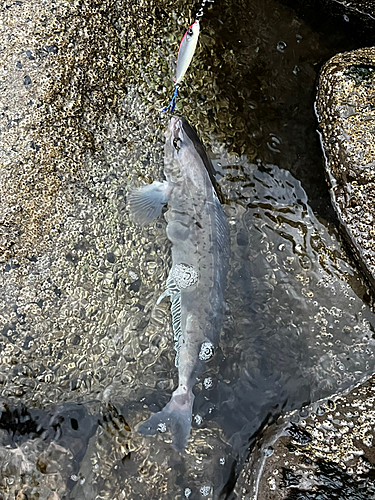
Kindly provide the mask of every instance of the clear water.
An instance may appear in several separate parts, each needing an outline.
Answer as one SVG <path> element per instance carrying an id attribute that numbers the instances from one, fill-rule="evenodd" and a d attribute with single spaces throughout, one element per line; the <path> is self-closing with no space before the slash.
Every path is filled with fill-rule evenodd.
<path id="1" fill-rule="evenodd" d="M 163 498 L 180 498 L 185 488 L 192 491 L 191 498 L 200 498 L 202 492 L 209 492 L 207 498 L 217 498 L 219 493 L 229 489 L 238 463 L 246 457 L 247 448 L 262 425 L 280 413 L 336 392 L 349 386 L 373 370 L 375 345 L 372 338 L 375 316 L 358 296 L 364 290 L 357 283 L 359 277 L 340 246 L 335 229 L 327 227 L 318 220 L 309 206 L 306 194 L 297 180 L 288 172 L 274 165 L 257 166 L 242 158 L 227 156 L 218 145 L 215 162 L 225 176 L 221 184 L 230 202 L 226 207 L 232 238 L 232 252 L 227 291 L 228 308 L 224 324 L 221 347 L 197 386 L 192 434 L 186 451 L 180 455 L 169 447 L 167 437 L 146 438 L 124 431 L 124 426 L 101 425 L 87 452 L 85 469 L 81 470 L 87 480 L 82 487 L 76 486 L 74 498 L 80 498 L 78 492 L 96 484 L 104 499 L 125 490 L 125 497 L 147 497 L 150 489 Z M 141 354 L 137 353 L 133 378 L 129 373 L 129 384 L 138 390 L 133 401 L 121 404 L 121 391 L 117 391 L 110 400 L 119 402 L 117 411 L 124 415 L 131 428 L 166 403 L 176 382 L 171 338 L 165 340 L 163 331 L 171 332 L 167 314 L 163 315 L 155 306 L 148 322 L 132 331 L 140 341 L 149 343 Z M 124 442 L 131 453 L 128 462 L 124 461 Z M 100 457 L 98 470 L 92 468 L 93 457 Z M 116 421 L 116 411 L 112 411 L 109 421 Z M 123 473 L 118 475 L 113 469 L 116 465 Z M 139 474 L 140 466 L 144 470 L 141 481 Z"/>
<path id="2" fill-rule="evenodd" d="M 162 218 L 143 231 L 130 223 L 126 205 L 126 190 L 143 180 L 162 179 L 164 116 L 159 123 L 156 112 L 169 97 L 168 65 L 188 15 L 185 5 L 177 4 L 171 17 L 145 11 L 157 23 L 164 23 L 159 40 L 149 39 L 155 60 L 135 60 L 138 82 L 127 82 L 127 94 L 117 115 L 106 115 L 94 133 L 97 146 L 96 155 L 87 154 L 87 170 L 80 182 L 71 188 L 75 204 L 49 250 L 29 260 L 28 267 L 8 267 L 2 276 L 1 307 L 2 327 L 0 381 L 2 386 L 1 443 L 1 488 L 5 495 L 22 489 L 31 498 L 48 498 L 55 490 L 60 498 L 82 499 L 161 498 L 224 498 L 229 495 L 253 440 L 265 424 L 284 412 L 343 389 L 375 371 L 374 340 L 375 317 L 366 302 L 369 291 L 340 237 L 325 181 L 313 107 L 317 72 L 322 63 L 339 50 L 367 44 L 370 34 L 347 39 L 340 20 L 333 19 L 328 32 L 316 19 L 303 19 L 303 14 L 272 0 L 248 2 L 217 2 L 205 8 L 200 45 L 190 77 L 181 91 L 177 111 L 187 117 L 201 136 L 217 170 L 231 233 L 231 255 L 226 294 L 227 305 L 220 348 L 197 384 L 191 440 L 181 455 L 171 449 L 166 435 L 146 439 L 136 433 L 136 425 L 166 404 L 177 381 L 170 316 L 167 304 L 156 305 L 170 267 L 170 248 Z M 126 26 L 126 12 L 118 15 Z M 165 73 L 158 71 L 161 59 Z M 140 29 L 140 40 L 148 34 Z"/>

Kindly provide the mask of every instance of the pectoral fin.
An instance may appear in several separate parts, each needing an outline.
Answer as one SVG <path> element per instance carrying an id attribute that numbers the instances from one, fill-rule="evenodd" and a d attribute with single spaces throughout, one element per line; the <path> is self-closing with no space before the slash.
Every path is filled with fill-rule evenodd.
<path id="1" fill-rule="evenodd" d="M 173 187 L 167 181 L 161 182 L 155 181 L 151 184 L 134 190 L 130 192 L 128 198 L 130 211 L 133 221 L 143 226 L 149 223 L 160 215 L 163 207 L 168 201 L 169 195 Z"/>

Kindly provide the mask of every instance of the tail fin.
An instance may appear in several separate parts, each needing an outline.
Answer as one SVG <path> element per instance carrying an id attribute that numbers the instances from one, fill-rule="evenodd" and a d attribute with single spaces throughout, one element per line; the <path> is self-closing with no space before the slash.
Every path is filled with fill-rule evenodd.
<path id="1" fill-rule="evenodd" d="M 190 433 L 194 396 L 191 390 L 187 392 L 180 393 L 178 388 L 173 394 L 169 403 L 159 412 L 154 414 L 146 421 L 139 425 L 138 432 L 144 435 L 154 435 L 158 432 L 165 432 L 169 427 L 172 437 L 172 445 L 176 450 L 180 451 L 184 449 L 187 443 Z"/>

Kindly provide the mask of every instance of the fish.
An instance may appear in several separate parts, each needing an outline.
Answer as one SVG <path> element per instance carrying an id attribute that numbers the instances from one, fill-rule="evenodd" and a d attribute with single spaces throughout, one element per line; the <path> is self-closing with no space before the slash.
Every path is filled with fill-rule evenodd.
<path id="1" fill-rule="evenodd" d="M 190 64 L 196 49 L 200 30 L 200 25 L 199 20 L 195 20 L 188 28 L 183 37 L 180 43 L 177 59 L 176 70 L 176 75 L 174 79 L 174 93 L 169 105 L 163 108 L 162 112 L 166 112 L 170 107 L 173 114 L 177 99 L 178 86 L 184 77 L 187 70 Z"/>
<path id="2" fill-rule="evenodd" d="M 144 435 L 152 435 L 169 430 L 172 438 L 172 446 L 177 450 L 182 450 L 186 447 L 190 434 L 194 399 L 193 388 L 208 362 L 214 355 L 219 339 L 225 305 L 223 296 L 225 287 L 230 245 L 227 220 L 210 175 L 211 164 L 196 133 L 184 117 L 172 116 L 165 133 L 164 164 L 165 181 L 157 181 L 129 193 L 129 207 L 133 221 L 143 226 L 159 216 L 164 206 L 169 205 L 164 215 L 167 223 L 166 234 L 172 245 L 172 264 L 166 283 L 166 289 L 156 303 L 160 303 L 166 296 L 170 299 L 173 331 L 176 354 L 175 363 L 178 370 L 178 385 L 164 408 L 139 425 L 138 432 Z"/>

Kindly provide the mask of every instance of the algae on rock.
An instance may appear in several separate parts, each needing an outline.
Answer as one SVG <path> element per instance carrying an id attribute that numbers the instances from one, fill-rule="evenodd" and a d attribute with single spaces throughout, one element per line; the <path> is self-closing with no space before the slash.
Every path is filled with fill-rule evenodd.
<path id="1" fill-rule="evenodd" d="M 337 55 L 325 64 L 320 74 L 316 106 L 323 149 L 325 154 L 325 164 L 331 189 L 332 201 L 342 224 L 359 260 L 373 285 L 375 285 L 375 232 L 374 228 L 375 214 L 375 131 L 374 127 L 375 113 L 375 48 L 365 48 L 351 52 Z"/>

